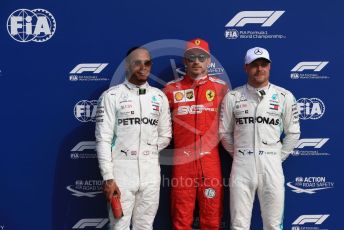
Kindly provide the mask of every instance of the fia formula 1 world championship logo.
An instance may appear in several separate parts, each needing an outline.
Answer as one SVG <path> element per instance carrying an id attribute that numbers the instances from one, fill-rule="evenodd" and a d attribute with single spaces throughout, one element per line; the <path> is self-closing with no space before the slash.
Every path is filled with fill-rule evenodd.
<path id="1" fill-rule="evenodd" d="M 42 9 L 36 9 L 32 10 L 24 9 L 18 9 L 11 14 L 8 18 L 7 23 L 7 30 L 10 36 L 15 40 L 19 42 L 31 42 L 29 41 L 38 42 L 44 42 L 48 40 L 52 37 L 56 30 L 56 22 L 54 17 L 49 11 Z"/>
<path id="2" fill-rule="evenodd" d="M 237 13 L 225 26 L 226 29 L 224 34 L 227 39 L 285 39 L 287 35 L 281 34 L 270 34 L 270 28 L 286 11 L 277 10 L 277 11 L 268 10 L 266 11 L 242 11 Z M 261 29 L 257 26 L 253 27 L 249 24 L 260 24 Z M 255 29 L 244 29 L 245 25 L 251 26 L 248 28 L 257 28 Z"/>

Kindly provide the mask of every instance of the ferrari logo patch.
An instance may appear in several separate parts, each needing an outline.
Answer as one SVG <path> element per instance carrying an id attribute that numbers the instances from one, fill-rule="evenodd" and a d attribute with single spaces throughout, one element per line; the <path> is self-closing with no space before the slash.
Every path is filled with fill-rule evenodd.
<path id="1" fill-rule="evenodd" d="M 206 93 L 206 97 L 208 101 L 213 101 L 215 97 L 215 92 L 212 90 L 207 90 Z"/>

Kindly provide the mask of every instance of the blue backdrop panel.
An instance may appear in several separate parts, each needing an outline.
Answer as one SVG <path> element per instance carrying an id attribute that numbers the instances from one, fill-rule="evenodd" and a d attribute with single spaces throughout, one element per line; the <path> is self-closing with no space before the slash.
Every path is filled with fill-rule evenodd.
<path id="1" fill-rule="evenodd" d="M 95 100 L 111 85 L 120 83 L 123 79 L 123 59 L 127 50 L 132 46 L 145 45 L 151 50 L 154 63 L 150 83 L 160 89 L 167 82 L 182 74 L 184 70 L 182 60 L 184 41 L 200 36 L 209 42 L 212 54 L 212 62 L 209 71 L 225 80 L 234 88 L 247 82 L 243 69 L 243 59 L 247 49 L 258 45 L 269 49 L 272 60 L 271 82 L 291 90 L 297 99 L 301 114 L 301 139 L 296 149 L 284 164 L 286 191 L 284 229 L 341 229 L 341 210 L 343 187 L 341 178 L 343 157 L 340 141 L 342 125 L 340 120 L 343 106 L 341 95 L 343 81 L 340 70 L 344 47 L 342 40 L 344 34 L 341 25 L 341 5 L 339 1 L 324 2 L 290 1 L 286 2 L 264 1 L 142 1 L 18 1 L 1 0 L 0 6 L 0 96 L 2 103 L 0 117 L 2 122 L 0 176 L 2 185 L 0 199 L 0 229 L 105 229 L 108 223 L 105 200 L 101 192 L 101 180 L 95 152 L 94 123 Z M 154 225 L 155 229 L 171 229 L 169 205 L 171 166 L 167 164 L 171 154 L 166 150 L 162 155 L 162 184 L 159 210 Z M 229 229 L 229 210 L 228 179 L 232 160 L 220 146 L 223 174 L 227 182 L 224 203 L 223 229 Z M 262 229 L 259 207 L 257 201 L 253 210 L 252 229 Z M 198 217 L 195 212 L 194 228 L 199 229 Z"/>

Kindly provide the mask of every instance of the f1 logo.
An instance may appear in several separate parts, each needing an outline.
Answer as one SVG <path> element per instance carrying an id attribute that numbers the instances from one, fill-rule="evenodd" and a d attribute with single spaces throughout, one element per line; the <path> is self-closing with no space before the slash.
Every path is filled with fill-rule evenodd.
<path id="1" fill-rule="evenodd" d="M 108 222 L 108 219 L 106 218 L 92 218 L 94 219 L 89 218 L 87 219 L 82 219 L 75 224 L 72 228 L 75 229 L 83 229 L 87 227 L 95 227 L 96 229 L 100 229 L 104 227 Z"/>
<path id="2" fill-rule="evenodd" d="M 81 141 L 83 142 L 79 142 L 71 151 L 75 151 L 75 152 L 79 151 L 78 152 L 86 150 L 86 149 L 91 150 L 95 150 L 96 148 L 96 142 L 94 141 Z"/>
<path id="3" fill-rule="evenodd" d="M 320 148 L 330 139 L 328 138 L 303 138 L 305 139 L 300 139 L 297 144 L 295 148 L 299 148 L 300 149 L 305 147 L 309 147 Z"/>
<path id="4" fill-rule="evenodd" d="M 247 24 L 263 24 L 260 26 L 264 27 L 268 27 L 272 26 L 285 11 L 242 11 L 238 13 L 226 24 L 225 28 L 226 27 L 242 27 L 246 25 Z"/>
<path id="5" fill-rule="evenodd" d="M 322 215 L 302 215 L 295 220 L 292 224 L 295 225 L 302 225 L 308 223 L 313 223 L 317 225 L 319 225 L 323 223 L 330 215 L 326 214 Z"/>
<path id="6" fill-rule="evenodd" d="M 93 72 L 95 74 L 99 73 L 109 64 L 107 63 L 82 63 L 84 64 L 79 64 L 69 73 L 74 74 L 79 74 L 85 72 Z"/>
<path id="7" fill-rule="evenodd" d="M 300 62 L 290 71 L 297 72 L 301 72 L 305 70 L 314 70 L 312 71 L 318 72 L 322 70 L 329 62 L 328 61 L 325 61 L 321 62 Z"/>

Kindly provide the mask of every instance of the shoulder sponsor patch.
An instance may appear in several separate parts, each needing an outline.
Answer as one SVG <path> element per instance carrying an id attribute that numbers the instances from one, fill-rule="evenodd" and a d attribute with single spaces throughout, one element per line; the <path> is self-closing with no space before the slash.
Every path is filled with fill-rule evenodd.
<path id="1" fill-rule="evenodd" d="M 218 84 L 226 85 L 226 82 L 220 79 L 212 77 L 209 77 L 209 80 L 213 82 L 220 83 Z"/>

